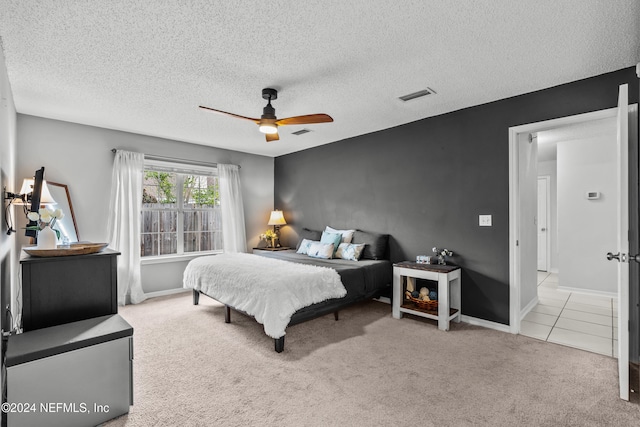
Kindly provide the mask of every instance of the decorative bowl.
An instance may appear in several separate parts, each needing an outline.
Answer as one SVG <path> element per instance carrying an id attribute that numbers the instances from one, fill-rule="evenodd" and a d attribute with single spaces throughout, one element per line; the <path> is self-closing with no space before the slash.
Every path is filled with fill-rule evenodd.
<path id="1" fill-rule="evenodd" d="M 79 243 L 70 244 L 69 247 L 59 247 L 52 249 L 40 249 L 35 246 L 25 247 L 22 249 L 29 255 L 37 257 L 57 257 L 62 256 L 83 255 L 97 253 L 105 249 L 108 245 L 108 243 Z"/>

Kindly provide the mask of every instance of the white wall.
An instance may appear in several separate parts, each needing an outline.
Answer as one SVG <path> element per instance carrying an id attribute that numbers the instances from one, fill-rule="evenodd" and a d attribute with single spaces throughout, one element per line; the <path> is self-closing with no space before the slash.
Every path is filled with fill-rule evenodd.
<path id="1" fill-rule="evenodd" d="M 577 127 L 575 140 L 570 137 L 558 143 L 557 161 L 558 223 L 559 268 L 559 287 L 613 293 L 617 293 L 616 264 L 606 260 L 605 254 L 616 247 L 616 186 L 615 143 L 616 133 L 615 120 L 607 119 Z M 600 191 L 601 197 L 597 200 L 588 200 L 585 196 L 586 191 Z M 580 132 L 586 127 L 586 132 Z"/>
<path id="2" fill-rule="evenodd" d="M 46 179 L 68 185 L 76 217 L 80 238 L 87 241 L 106 242 L 107 232 L 107 219 L 113 159 L 112 148 L 122 149 L 156 155 L 211 162 L 238 164 L 240 169 L 248 244 L 249 248 L 257 245 L 260 234 L 266 230 L 269 213 L 273 209 L 274 187 L 273 158 L 237 152 L 136 134 L 19 114 L 17 118 L 18 142 L 17 163 L 17 175 L 19 179 L 32 176 L 35 170 L 44 165 Z M 142 265 L 143 290 L 148 293 L 182 287 L 182 274 L 187 261 L 162 264 Z M 20 243 L 28 244 L 23 236 Z"/>
<path id="3" fill-rule="evenodd" d="M 0 45 L 0 187 L 14 193 L 20 190 L 15 188 L 16 140 L 16 112 L 10 84 L 7 73 L 3 51 Z M 11 287 L 17 290 L 17 255 L 14 249 L 16 240 L 15 234 L 8 236 L 5 224 L 5 211 L 4 203 L 1 215 L 0 242 L 0 301 L 2 324 L 4 330 L 12 329 L 10 325 L 5 323 L 5 306 L 14 300 L 11 296 Z M 13 306 L 12 313 L 17 309 Z"/>
<path id="4" fill-rule="evenodd" d="M 13 100 L 13 96 L 4 58 L 4 54 L 0 45 L 0 188 L 4 189 L 6 186 L 7 191 L 14 192 L 19 191 L 15 187 L 16 152 L 16 110 Z M 5 307 L 9 304 L 12 313 L 16 314 L 18 307 L 11 295 L 16 293 L 18 289 L 17 272 L 17 251 L 15 251 L 15 234 L 7 235 L 7 227 L 5 226 L 6 214 L 3 201 L 3 208 L 0 217 L 1 221 L 0 256 L 0 318 L 2 318 L 2 329 L 9 331 L 12 327 L 5 317 Z M 14 213 L 9 209 L 8 213 L 11 219 Z"/>
<path id="5" fill-rule="evenodd" d="M 548 237 L 550 240 L 550 266 L 548 267 L 550 272 L 558 273 L 559 269 L 559 259 L 557 239 L 558 234 L 557 225 L 557 160 L 551 160 L 547 161 L 542 161 L 538 163 L 538 176 L 550 176 L 550 217 L 547 224 L 548 232 Z"/>

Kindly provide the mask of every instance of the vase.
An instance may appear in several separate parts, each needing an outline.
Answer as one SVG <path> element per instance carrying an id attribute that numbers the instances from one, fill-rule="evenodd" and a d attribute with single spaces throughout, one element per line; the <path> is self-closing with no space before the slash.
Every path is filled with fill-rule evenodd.
<path id="1" fill-rule="evenodd" d="M 57 245 L 57 237 L 56 232 L 47 225 L 42 230 L 38 231 L 37 242 L 37 249 L 56 249 Z"/>
<path id="2" fill-rule="evenodd" d="M 276 239 L 274 238 L 269 239 L 271 240 L 271 247 L 274 248 L 276 247 Z"/>

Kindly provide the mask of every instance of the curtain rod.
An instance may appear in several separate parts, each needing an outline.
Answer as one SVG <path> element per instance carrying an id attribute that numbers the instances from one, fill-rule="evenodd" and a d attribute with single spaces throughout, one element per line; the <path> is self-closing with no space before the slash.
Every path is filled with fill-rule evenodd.
<path id="1" fill-rule="evenodd" d="M 144 158 L 150 160 L 168 161 L 179 162 L 185 164 L 213 167 L 217 167 L 219 163 L 213 163 L 194 160 L 178 158 L 170 157 L 155 155 L 144 154 Z M 116 153 L 117 149 L 114 148 L 110 150 L 112 153 Z M 242 166 L 237 165 L 239 169 Z"/>

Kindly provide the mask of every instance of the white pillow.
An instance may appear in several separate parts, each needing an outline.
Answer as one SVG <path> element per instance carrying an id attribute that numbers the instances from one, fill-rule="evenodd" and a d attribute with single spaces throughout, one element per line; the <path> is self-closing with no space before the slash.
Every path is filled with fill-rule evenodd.
<path id="1" fill-rule="evenodd" d="M 315 242 L 307 239 L 303 239 L 296 253 L 301 254 L 307 255 L 310 245 Z"/>
<path id="2" fill-rule="evenodd" d="M 327 259 L 331 259 L 333 256 L 334 248 L 334 244 L 332 243 L 327 244 L 318 242 L 312 242 L 308 249 L 308 255 L 311 257 Z"/>
<path id="3" fill-rule="evenodd" d="M 328 226 L 325 228 L 325 232 L 336 233 L 342 234 L 341 243 L 351 243 L 355 232 L 355 230 L 338 230 Z"/>
<path id="4" fill-rule="evenodd" d="M 341 243 L 337 249 L 335 257 L 344 259 L 349 260 L 358 261 L 362 255 L 363 250 L 366 244 L 361 244 Z"/>

